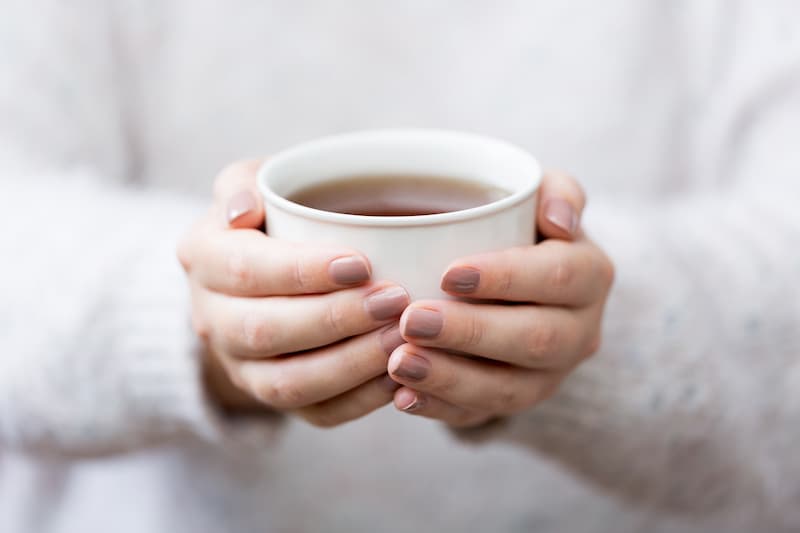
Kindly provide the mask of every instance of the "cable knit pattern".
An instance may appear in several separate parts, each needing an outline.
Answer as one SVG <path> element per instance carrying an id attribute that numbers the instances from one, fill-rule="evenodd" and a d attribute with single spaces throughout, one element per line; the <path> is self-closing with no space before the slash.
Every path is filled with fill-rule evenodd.
<path id="1" fill-rule="evenodd" d="M 188 0 L 9 1 L 0 20 L 0 243 L 3 256 L 0 296 L 0 532 L 432 531 L 615 532 L 796 531 L 800 526 L 800 465 L 796 451 L 800 438 L 800 156 L 800 10 L 793 1 L 531 1 L 279 2 Z M 228 420 L 203 395 L 195 340 L 190 332 L 185 282 L 172 250 L 179 234 L 204 207 L 215 171 L 234 158 L 268 154 L 295 142 L 338 131 L 379 126 L 453 127 L 503 137 L 530 149 L 548 166 L 567 168 L 584 182 L 590 197 L 584 225 L 615 261 L 618 274 L 606 317 L 603 348 L 541 406 L 488 427 L 458 433 L 482 445 L 465 445 L 434 423 L 386 410 L 327 432 L 291 422 L 278 440 L 275 420 Z"/>

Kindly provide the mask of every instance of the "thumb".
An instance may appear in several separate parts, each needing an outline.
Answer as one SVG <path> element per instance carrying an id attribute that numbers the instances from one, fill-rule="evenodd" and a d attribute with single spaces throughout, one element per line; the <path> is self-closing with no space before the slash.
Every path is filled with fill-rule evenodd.
<path id="1" fill-rule="evenodd" d="M 584 190 L 575 179 L 566 173 L 558 171 L 549 171 L 544 174 L 538 193 L 537 218 L 537 231 L 545 238 L 554 238 L 572 240 L 577 236 L 581 217 L 586 202 Z"/>
<path id="2" fill-rule="evenodd" d="M 231 228 L 259 228 L 264 222 L 264 208 L 261 196 L 257 188 L 256 173 L 263 160 L 259 159 L 237 161 L 224 168 L 218 175 L 214 184 L 214 206 L 225 226 Z"/>

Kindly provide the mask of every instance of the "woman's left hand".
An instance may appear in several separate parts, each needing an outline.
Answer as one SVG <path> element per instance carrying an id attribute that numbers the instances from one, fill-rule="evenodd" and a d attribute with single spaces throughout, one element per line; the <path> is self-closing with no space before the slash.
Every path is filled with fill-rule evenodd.
<path id="1" fill-rule="evenodd" d="M 391 378 L 403 385 L 394 395 L 394 406 L 405 412 L 441 420 L 455 427 L 475 426 L 493 418 L 522 411 L 550 396 L 566 376 L 581 362 L 598 349 L 604 305 L 613 280 L 613 266 L 603 251 L 583 234 L 578 221 L 585 202 L 583 192 L 575 180 L 563 174 L 547 174 L 540 188 L 537 215 L 537 227 L 543 240 L 536 244 L 462 258 L 450 265 L 442 279 L 442 288 L 450 294 L 475 301 L 424 300 L 413 302 L 401 317 L 401 333 L 408 343 L 396 349 L 389 359 L 388 368 Z"/>

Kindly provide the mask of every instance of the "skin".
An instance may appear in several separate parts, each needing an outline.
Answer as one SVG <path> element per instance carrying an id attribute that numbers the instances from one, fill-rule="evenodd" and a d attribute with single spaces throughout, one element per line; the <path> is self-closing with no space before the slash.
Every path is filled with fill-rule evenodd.
<path id="1" fill-rule="evenodd" d="M 553 393 L 570 371 L 598 349 L 604 303 L 613 280 L 613 267 L 604 253 L 578 227 L 585 201 L 583 192 L 573 178 L 553 171 L 544 177 L 538 198 L 537 225 L 541 240 L 538 244 L 458 259 L 443 274 L 443 289 L 451 271 L 478 272 L 479 283 L 470 285 L 468 294 L 453 292 L 461 301 L 425 300 L 408 305 L 407 295 L 389 281 L 366 279 L 340 283 L 332 276 L 331 263 L 342 258 L 364 265 L 369 276 L 369 260 L 354 250 L 296 244 L 273 239 L 259 231 L 265 216 L 254 181 L 259 161 L 242 161 L 225 168 L 215 181 L 213 206 L 180 241 L 177 253 L 191 286 L 193 327 L 206 346 L 206 382 L 210 393 L 223 407 L 236 411 L 275 410 L 293 414 L 316 426 L 329 427 L 351 421 L 391 402 L 402 412 L 441 420 L 455 427 L 471 426 L 530 408 Z M 369 297 L 389 289 L 395 308 L 377 318 L 370 313 Z M 413 327 L 418 310 L 441 326 L 438 335 L 423 337 Z"/>

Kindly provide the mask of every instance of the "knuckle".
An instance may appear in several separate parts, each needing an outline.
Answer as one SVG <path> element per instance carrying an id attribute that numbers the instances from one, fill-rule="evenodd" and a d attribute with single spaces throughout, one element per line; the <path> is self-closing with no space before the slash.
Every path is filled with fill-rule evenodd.
<path id="1" fill-rule="evenodd" d="M 338 302 L 334 302 L 327 307 L 327 311 L 325 314 L 325 324 L 328 330 L 332 332 L 339 338 L 350 336 L 347 325 L 348 319 L 350 315 L 344 305 Z"/>
<path id="2" fill-rule="evenodd" d="M 529 329 L 526 335 L 524 347 L 527 357 L 531 363 L 536 363 L 549 358 L 558 348 L 560 341 L 560 337 L 558 331 L 554 328 L 544 324 Z"/>
<path id="3" fill-rule="evenodd" d="M 514 279 L 514 270 L 511 266 L 515 264 L 515 256 L 518 249 L 508 249 L 497 252 L 494 259 L 495 263 L 487 272 L 488 276 L 485 282 L 487 286 L 491 286 L 493 290 L 490 292 L 496 292 L 500 296 L 504 296 L 510 294 L 514 291 L 515 280 Z"/>
<path id="4" fill-rule="evenodd" d="M 254 352 L 269 353 L 274 343 L 274 333 L 272 325 L 268 322 L 253 314 L 248 314 L 242 319 L 241 328 L 241 339 L 245 347 L 249 350 Z"/>
<path id="5" fill-rule="evenodd" d="M 511 373 L 506 373 L 501 384 L 495 392 L 492 411 L 499 413 L 508 413 L 513 412 L 520 407 L 523 401 L 523 395 L 518 382 Z"/>
<path id="6" fill-rule="evenodd" d="M 311 277 L 306 267 L 304 259 L 300 255 L 296 255 L 292 264 L 291 277 L 291 281 L 294 287 L 301 292 L 306 292 L 311 284 Z"/>
<path id="7" fill-rule="evenodd" d="M 563 291 L 569 287 L 574 279 L 575 273 L 574 265 L 570 264 L 563 256 L 557 260 L 552 269 L 550 280 L 550 284 L 552 288 L 558 291 Z"/>
<path id="8" fill-rule="evenodd" d="M 509 266 L 506 265 L 498 269 L 497 276 L 498 292 L 502 295 L 507 295 L 513 293 L 514 278 L 512 270 Z"/>
<path id="9" fill-rule="evenodd" d="M 254 272 L 246 254 L 241 250 L 235 250 L 229 256 L 226 262 L 227 274 L 233 289 L 244 292 L 252 289 L 255 282 L 255 277 Z"/>
<path id="10" fill-rule="evenodd" d="M 227 362 L 223 362 L 223 367 L 228 377 L 235 387 L 243 391 L 251 391 L 250 385 L 240 371 L 235 363 Z"/>
<path id="11" fill-rule="evenodd" d="M 474 347 L 480 345 L 485 335 L 485 323 L 479 318 L 478 313 L 469 313 L 464 332 L 463 345 L 466 347 Z"/>
<path id="12" fill-rule="evenodd" d="M 250 383 L 250 389 L 252 393 L 257 399 L 265 404 L 276 408 L 280 408 L 278 395 L 272 383 Z"/>
<path id="13" fill-rule="evenodd" d="M 303 406 L 305 395 L 294 379 L 282 373 L 278 373 L 275 377 L 267 382 L 263 383 L 256 387 L 256 395 L 263 401 L 271 406 L 283 409 L 290 409 Z"/>
<path id="14" fill-rule="evenodd" d="M 494 410 L 497 412 L 508 412 L 513 411 L 516 406 L 517 406 L 519 394 L 513 387 L 504 387 L 497 391 L 497 396 L 495 400 Z"/>

